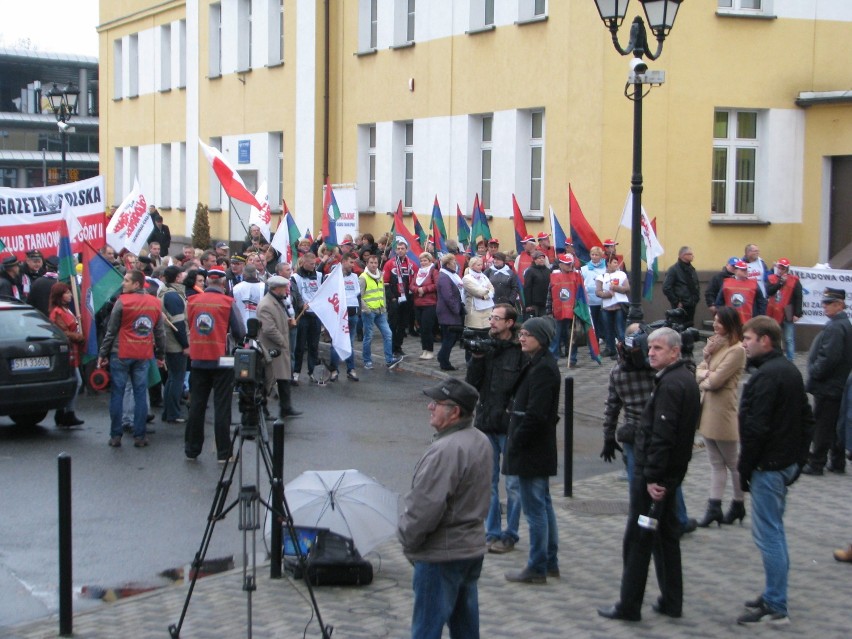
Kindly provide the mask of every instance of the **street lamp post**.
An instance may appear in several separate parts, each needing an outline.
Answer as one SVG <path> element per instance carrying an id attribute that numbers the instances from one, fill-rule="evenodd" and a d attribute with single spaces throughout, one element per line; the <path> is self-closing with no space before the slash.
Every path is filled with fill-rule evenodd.
<path id="1" fill-rule="evenodd" d="M 627 322 L 641 322 L 643 318 L 641 303 L 641 249 L 642 235 L 641 196 L 643 189 L 642 162 L 642 105 L 644 84 L 658 83 L 646 79 L 647 65 L 643 60 L 643 56 L 655 61 L 662 54 L 663 41 L 672 28 L 682 0 L 641 0 L 647 21 L 657 41 L 656 52 L 650 50 L 644 21 L 637 15 L 630 28 L 630 39 L 626 48 L 621 46 L 618 39 L 618 30 L 622 23 L 630 0 L 595 0 L 601 19 L 611 34 L 614 47 L 622 56 L 633 55 L 629 84 L 633 84 L 632 96 L 625 90 L 625 95 L 634 102 L 633 142 L 633 164 L 631 182 L 632 204 L 631 256 L 630 275 L 630 308 Z"/>
<path id="2" fill-rule="evenodd" d="M 46 94 L 56 118 L 60 134 L 61 150 L 61 164 L 60 179 L 61 183 L 67 183 L 66 151 L 67 143 L 68 122 L 76 112 L 79 90 L 73 83 L 69 83 L 65 87 L 60 89 L 55 82 Z"/>

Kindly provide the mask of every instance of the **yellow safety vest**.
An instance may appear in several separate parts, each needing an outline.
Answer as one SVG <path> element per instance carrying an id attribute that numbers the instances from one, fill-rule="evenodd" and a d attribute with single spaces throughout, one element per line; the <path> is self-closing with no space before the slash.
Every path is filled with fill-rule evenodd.
<path id="1" fill-rule="evenodd" d="M 385 298 L 384 283 L 382 279 L 377 280 L 364 272 L 361 276 L 365 283 L 365 290 L 362 296 L 362 301 L 371 311 L 382 311 L 385 307 Z"/>

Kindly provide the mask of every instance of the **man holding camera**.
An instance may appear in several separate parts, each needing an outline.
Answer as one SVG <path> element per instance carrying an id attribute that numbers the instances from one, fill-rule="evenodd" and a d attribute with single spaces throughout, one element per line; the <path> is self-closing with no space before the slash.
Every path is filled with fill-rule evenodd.
<path id="1" fill-rule="evenodd" d="M 233 299 L 225 293 L 226 272 L 218 266 L 207 272 L 207 286 L 203 292 L 190 297 L 187 304 L 191 366 L 190 385 L 190 407 L 185 433 L 185 455 L 188 460 L 194 460 L 201 454 L 204 438 L 204 423 L 207 405 L 211 390 L 214 396 L 214 430 L 218 461 L 225 464 L 232 455 L 230 435 L 232 393 L 234 385 L 233 368 L 220 366 L 220 358 L 227 355 L 227 341 L 229 330 L 236 343 L 242 343 L 245 332 L 242 320 Z"/>
<path id="2" fill-rule="evenodd" d="M 694 436 L 700 413 L 700 394 L 694 375 L 681 357 L 681 335 L 671 328 L 663 327 L 652 332 L 648 338 L 649 364 L 657 372 L 653 392 L 641 415 L 634 442 L 635 463 L 633 480 L 630 486 L 630 504 L 623 544 L 623 569 L 620 600 L 612 606 L 598 609 L 598 614 L 605 618 L 629 621 L 640 621 L 649 563 L 653 554 L 661 596 L 653 606 L 655 612 L 676 618 L 682 615 L 683 588 L 679 540 L 680 528 L 676 514 L 676 490 L 684 478 L 692 453 Z M 658 522 L 656 527 L 640 526 L 639 517 L 654 511 Z"/>
<path id="3" fill-rule="evenodd" d="M 480 392 L 473 424 L 489 438 L 493 452 L 490 507 L 486 520 L 486 542 L 490 552 L 500 554 L 512 551 L 519 538 L 520 500 L 517 476 L 506 476 L 505 485 L 507 497 L 506 528 L 502 529 L 499 489 L 501 458 L 505 453 L 509 419 L 507 408 L 522 365 L 522 351 L 515 334 L 516 328 L 517 312 L 514 307 L 506 303 L 499 303 L 492 308 L 490 318 L 489 345 L 481 349 L 471 348 L 472 358 L 467 370 L 466 381 Z"/>

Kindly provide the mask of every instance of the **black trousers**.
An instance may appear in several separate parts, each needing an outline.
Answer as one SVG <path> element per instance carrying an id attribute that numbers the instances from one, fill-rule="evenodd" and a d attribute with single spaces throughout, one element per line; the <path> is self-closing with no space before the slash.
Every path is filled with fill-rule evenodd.
<path id="1" fill-rule="evenodd" d="M 423 350 L 430 352 L 434 351 L 434 333 L 437 322 L 436 305 L 428 306 L 414 306 L 416 318 L 419 325 L 421 344 Z"/>
<path id="2" fill-rule="evenodd" d="M 842 398 L 836 398 L 814 395 L 814 413 L 815 425 L 808 462 L 811 467 L 821 469 L 825 466 L 828 455 L 834 468 L 845 468 L 844 448 L 837 445 L 837 424 Z"/>
<path id="3" fill-rule="evenodd" d="M 295 362 L 293 370 L 294 373 L 300 373 L 305 352 L 307 351 L 307 360 L 308 374 L 312 374 L 314 368 L 319 362 L 319 343 L 321 332 L 321 323 L 318 317 L 314 314 L 306 311 L 299 320 L 297 327 L 297 337 L 294 355 Z"/>
<path id="4" fill-rule="evenodd" d="M 630 506 L 623 544 L 623 572 L 619 607 L 628 614 L 640 614 L 646 585 L 650 561 L 653 555 L 656 574 L 661 593 L 662 608 L 674 613 L 682 611 L 683 595 L 679 526 L 676 515 L 675 489 L 668 490 L 662 504 L 657 531 L 653 532 L 640 527 L 637 522 L 640 515 L 646 515 L 650 509 L 652 501 L 647 491 L 647 483 L 643 476 L 643 467 L 636 466 L 630 488 Z"/>
<path id="5" fill-rule="evenodd" d="M 388 305 L 388 320 L 392 333 L 392 346 L 394 354 L 401 351 L 404 338 L 409 324 L 409 320 L 411 313 L 411 301 L 400 302 L 397 300 L 391 301 Z"/>
<path id="6" fill-rule="evenodd" d="M 214 418 L 214 433 L 218 459 L 227 459 L 232 455 L 230 429 L 232 416 L 231 412 L 234 383 L 233 369 L 210 369 L 193 367 L 190 373 L 190 407 L 185 432 L 185 454 L 189 457 L 197 457 L 202 451 L 204 439 L 204 427 L 207 405 L 211 390 L 213 394 Z"/>

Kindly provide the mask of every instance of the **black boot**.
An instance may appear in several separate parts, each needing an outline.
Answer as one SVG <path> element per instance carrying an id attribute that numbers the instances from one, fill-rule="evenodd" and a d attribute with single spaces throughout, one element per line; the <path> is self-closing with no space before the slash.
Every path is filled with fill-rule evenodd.
<path id="1" fill-rule="evenodd" d="M 721 500 L 709 499 L 707 509 L 703 518 L 697 523 L 698 527 L 708 527 L 711 523 L 716 522 L 719 527 L 723 521 L 723 515 L 721 505 Z"/>
<path id="2" fill-rule="evenodd" d="M 294 409 L 291 403 L 291 387 L 288 380 L 277 380 L 277 386 L 279 394 L 280 410 L 280 418 L 299 416 L 303 413 Z"/>
<path id="3" fill-rule="evenodd" d="M 743 501 L 733 500 L 731 503 L 727 512 L 720 522 L 727 525 L 733 524 L 738 518 L 741 526 L 743 520 L 746 515 L 746 512 Z"/>
<path id="4" fill-rule="evenodd" d="M 73 411 L 65 411 L 64 418 L 64 426 L 79 426 L 84 424 L 85 422 L 77 417 Z"/>
<path id="5" fill-rule="evenodd" d="M 59 427 L 67 426 L 66 419 L 67 412 L 66 409 L 56 409 L 55 414 L 55 425 Z"/>

